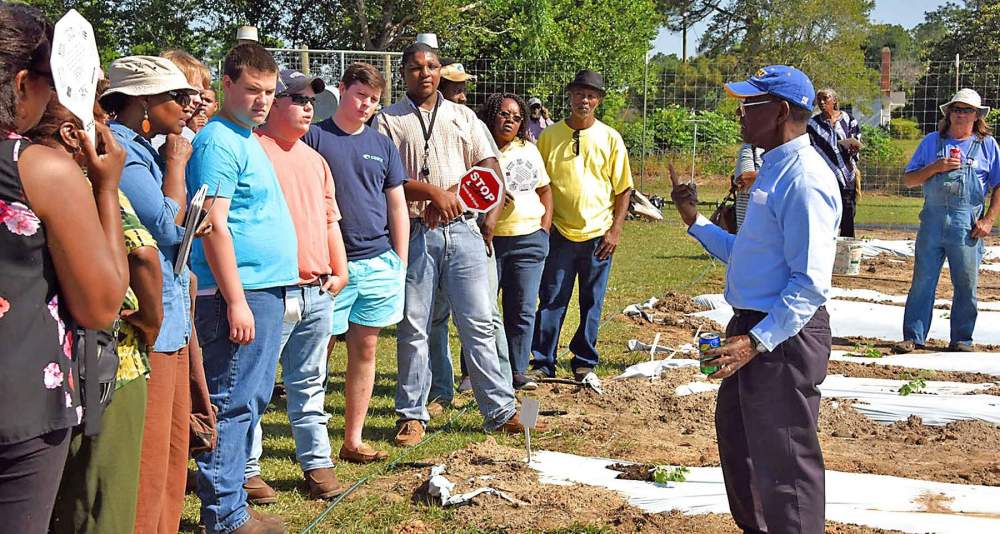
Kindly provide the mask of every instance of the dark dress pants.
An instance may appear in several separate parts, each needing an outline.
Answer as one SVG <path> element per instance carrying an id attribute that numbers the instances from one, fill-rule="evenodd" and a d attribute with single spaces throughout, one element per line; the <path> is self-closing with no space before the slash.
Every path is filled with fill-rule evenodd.
<path id="1" fill-rule="evenodd" d="M 821 307 L 797 335 L 778 345 L 774 351 L 758 354 L 735 374 L 723 380 L 718 395 L 716 410 L 716 428 L 721 462 L 731 513 L 738 526 L 748 532 L 822 534 L 825 524 L 825 470 L 817 432 L 820 397 L 818 385 L 825 379 L 832 341 L 827 310 Z M 745 335 L 765 316 L 763 312 L 738 310 L 726 330 L 726 336 Z"/>

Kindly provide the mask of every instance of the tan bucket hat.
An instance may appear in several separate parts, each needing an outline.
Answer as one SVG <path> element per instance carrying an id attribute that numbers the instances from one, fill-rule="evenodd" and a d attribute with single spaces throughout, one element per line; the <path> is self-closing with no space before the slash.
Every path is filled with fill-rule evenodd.
<path id="1" fill-rule="evenodd" d="M 110 64 L 108 77 L 110 81 L 110 87 L 103 93 L 102 98 L 111 94 L 119 93 L 131 96 L 146 96 L 160 94 L 170 91 L 186 91 L 193 94 L 201 91 L 189 84 L 184 74 L 174 63 L 167 59 L 153 56 L 130 56 L 117 59 Z"/>
<path id="2" fill-rule="evenodd" d="M 981 97 L 975 90 L 967 88 L 963 88 L 956 93 L 949 102 L 942 104 L 939 108 L 942 113 L 947 115 L 947 109 L 951 104 L 959 102 L 970 105 L 978 110 L 978 115 L 982 117 L 986 116 L 990 110 L 990 106 L 983 106 Z"/>

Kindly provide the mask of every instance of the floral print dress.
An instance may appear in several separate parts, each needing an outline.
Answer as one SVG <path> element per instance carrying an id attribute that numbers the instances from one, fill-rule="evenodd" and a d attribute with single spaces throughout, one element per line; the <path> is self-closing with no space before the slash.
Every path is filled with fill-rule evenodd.
<path id="1" fill-rule="evenodd" d="M 68 316 L 59 303 L 57 279 L 47 245 L 45 228 L 32 210 L 23 190 L 16 162 L 30 141 L 11 134 L 3 134 L 0 143 L 0 445 L 13 444 L 77 424 L 83 419 L 79 396 L 76 364 L 72 359 L 72 336 L 64 321 Z"/>

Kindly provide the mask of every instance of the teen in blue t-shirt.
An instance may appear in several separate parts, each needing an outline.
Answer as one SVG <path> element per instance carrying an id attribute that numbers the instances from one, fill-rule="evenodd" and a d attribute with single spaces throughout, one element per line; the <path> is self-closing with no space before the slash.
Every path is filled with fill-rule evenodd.
<path id="1" fill-rule="evenodd" d="M 386 452 L 373 449 L 362 441 L 362 432 L 375 378 L 375 350 L 380 329 L 400 322 L 403 315 L 403 299 L 409 239 L 409 214 L 402 186 L 405 176 L 398 150 L 389 138 L 365 125 L 378 103 L 386 82 L 377 68 L 364 63 L 353 63 L 344 71 L 339 88 L 341 99 L 334 117 L 310 128 L 302 140 L 321 154 L 328 163 L 334 178 L 336 199 L 342 216 L 340 223 L 348 260 L 348 283 L 335 299 L 332 335 L 347 335 L 348 364 L 346 377 L 344 442 L 338 457 L 347 461 L 366 463 L 386 459 Z"/>

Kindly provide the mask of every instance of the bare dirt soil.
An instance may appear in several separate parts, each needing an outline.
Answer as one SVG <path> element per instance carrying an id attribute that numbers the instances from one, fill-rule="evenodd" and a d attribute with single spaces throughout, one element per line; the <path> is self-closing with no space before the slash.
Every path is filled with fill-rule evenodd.
<path id="1" fill-rule="evenodd" d="M 454 492 L 461 493 L 485 486 L 496 488 L 508 494 L 514 502 L 490 495 L 477 496 L 471 504 L 454 509 L 454 515 L 444 524 L 429 524 L 423 521 L 411 521 L 398 526 L 395 532 L 409 534 L 447 531 L 457 525 L 493 532 L 525 532 L 564 528 L 568 525 L 601 525 L 617 532 L 658 532 L 684 534 L 722 533 L 726 534 L 739 532 L 728 515 L 685 515 L 679 512 L 648 514 L 627 504 L 621 496 L 610 490 L 582 485 L 555 485 L 541 484 L 535 471 L 525 466 L 523 450 L 498 445 L 494 439 L 487 440 L 433 461 L 447 465 L 445 477 L 455 484 Z M 441 505 L 428 503 L 422 490 L 428 478 L 429 468 L 421 467 L 398 471 L 369 484 L 362 492 L 378 495 L 388 501 L 409 500 L 431 507 Z M 893 532 L 829 522 L 827 532 L 839 534 L 869 534 Z"/>

